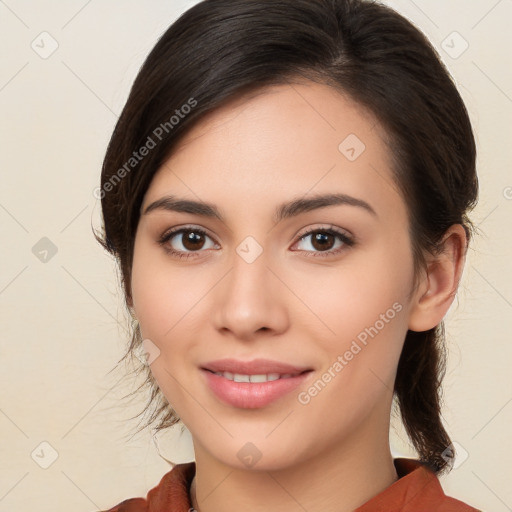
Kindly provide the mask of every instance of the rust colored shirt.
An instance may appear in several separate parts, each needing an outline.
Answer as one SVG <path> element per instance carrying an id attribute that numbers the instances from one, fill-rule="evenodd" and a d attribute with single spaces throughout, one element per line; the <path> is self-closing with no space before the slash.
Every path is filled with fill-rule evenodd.
<path id="1" fill-rule="evenodd" d="M 431 470 L 414 459 L 396 458 L 394 462 L 399 479 L 383 491 L 358 508 L 353 512 L 482 512 L 460 501 L 445 495 L 437 477 Z M 193 512 L 189 491 L 191 482 L 195 474 L 195 462 L 176 465 L 173 469 L 164 475 L 158 485 L 149 491 L 146 498 L 130 498 L 105 512 Z"/>

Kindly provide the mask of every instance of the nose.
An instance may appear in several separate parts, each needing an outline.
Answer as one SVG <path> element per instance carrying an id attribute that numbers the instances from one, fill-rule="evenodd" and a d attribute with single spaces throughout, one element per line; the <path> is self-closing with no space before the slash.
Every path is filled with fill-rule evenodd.
<path id="1" fill-rule="evenodd" d="M 269 336 L 284 332 L 289 326 L 289 313 L 286 305 L 290 294 L 277 276 L 275 271 L 264 250 L 254 261 L 247 260 L 234 251 L 229 263 L 230 269 L 218 285 L 213 298 L 215 311 L 213 316 L 215 327 L 219 332 L 229 333 L 234 337 L 241 340 L 252 340 L 263 334 Z"/>

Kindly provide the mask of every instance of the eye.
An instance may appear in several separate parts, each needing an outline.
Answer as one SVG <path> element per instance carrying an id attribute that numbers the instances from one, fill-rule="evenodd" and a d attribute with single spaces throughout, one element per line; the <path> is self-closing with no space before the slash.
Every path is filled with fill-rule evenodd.
<path id="1" fill-rule="evenodd" d="M 170 254 L 182 258 L 194 257 L 193 252 L 201 252 L 201 249 L 215 248 L 215 243 L 208 244 L 207 239 L 213 242 L 210 236 L 203 230 L 197 227 L 189 226 L 190 227 L 176 228 L 165 232 L 157 242 Z"/>
<path id="2" fill-rule="evenodd" d="M 303 247 L 298 249 L 311 253 L 308 256 L 320 257 L 329 256 L 340 253 L 347 248 L 352 246 L 356 243 L 353 238 L 331 226 L 328 228 L 319 228 L 308 231 L 299 236 L 300 239 L 296 245 L 303 243 Z"/>

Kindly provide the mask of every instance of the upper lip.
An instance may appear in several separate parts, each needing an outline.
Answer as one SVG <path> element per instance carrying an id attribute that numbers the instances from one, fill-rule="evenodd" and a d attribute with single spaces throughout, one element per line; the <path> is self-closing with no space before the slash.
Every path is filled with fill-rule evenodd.
<path id="1" fill-rule="evenodd" d="M 228 372 L 246 375 L 255 375 L 276 373 L 281 375 L 290 374 L 295 375 L 311 369 L 312 368 L 296 366 L 281 362 L 267 359 L 255 359 L 251 361 L 244 361 L 232 359 L 222 359 L 209 362 L 203 365 L 202 368 L 214 372 Z"/>

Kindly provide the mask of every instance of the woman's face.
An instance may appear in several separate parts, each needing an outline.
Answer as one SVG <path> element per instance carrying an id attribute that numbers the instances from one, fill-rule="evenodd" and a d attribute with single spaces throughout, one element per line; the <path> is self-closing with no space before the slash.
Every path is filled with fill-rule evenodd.
<path id="1" fill-rule="evenodd" d="M 377 443 L 388 443 L 389 410 L 399 356 L 409 322 L 414 274 L 406 207 L 392 180 L 389 149 L 383 141 L 380 125 L 359 106 L 325 85 L 308 82 L 265 89 L 260 94 L 236 101 L 212 113 L 188 133 L 173 155 L 157 172 L 145 196 L 135 242 L 132 281 L 133 310 L 139 320 L 144 340 L 151 345 L 151 370 L 160 388 L 191 433 L 197 451 L 236 468 L 280 469 L 321 455 L 339 456 L 349 449 L 372 450 Z M 251 380 L 247 375 L 277 374 L 268 382 L 234 382 L 232 373 L 243 375 L 235 380 Z M 241 365 L 261 358 L 295 368 Z M 205 368 L 230 371 L 217 376 Z M 194 209 L 180 200 L 200 203 Z M 213 362 L 228 359 L 236 366 Z"/>

